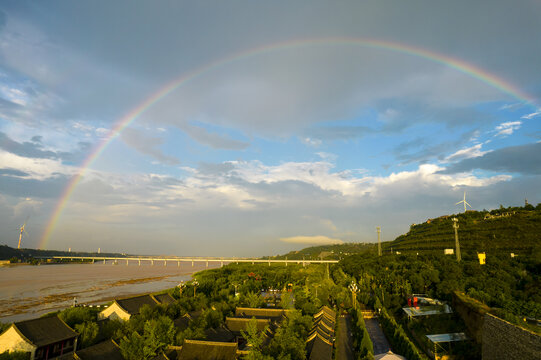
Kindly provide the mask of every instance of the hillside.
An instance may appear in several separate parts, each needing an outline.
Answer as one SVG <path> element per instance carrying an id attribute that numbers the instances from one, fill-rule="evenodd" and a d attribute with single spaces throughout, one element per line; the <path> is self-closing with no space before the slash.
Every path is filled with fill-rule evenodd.
<path id="1" fill-rule="evenodd" d="M 292 251 L 286 254 L 273 257 L 266 257 L 264 258 L 279 259 L 299 260 L 306 259 L 316 259 L 335 260 L 339 260 L 344 257 L 353 254 L 363 253 L 374 249 L 377 244 L 371 243 L 344 243 L 346 244 L 323 245 L 310 247 L 297 251 Z"/>
<path id="2" fill-rule="evenodd" d="M 512 252 L 516 254 L 528 253 L 541 248 L 541 203 L 535 208 L 531 206 L 502 208 L 490 211 L 468 211 L 464 213 L 443 216 L 433 219 L 429 219 L 426 223 L 412 225 L 409 232 L 398 237 L 394 241 L 383 243 L 384 251 L 429 251 L 434 250 L 441 251 L 446 248 L 455 248 L 454 232 L 452 219 L 456 217 L 459 225 L 458 232 L 460 247 L 463 252 L 468 250 L 482 252 L 495 253 Z"/>

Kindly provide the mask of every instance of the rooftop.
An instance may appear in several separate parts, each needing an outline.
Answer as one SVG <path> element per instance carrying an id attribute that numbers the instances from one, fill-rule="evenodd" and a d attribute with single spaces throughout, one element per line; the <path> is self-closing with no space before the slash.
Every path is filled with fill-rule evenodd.
<path id="1" fill-rule="evenodd" d="M 103 359 L 114 360 L 125 360 L 122 356 L 119 348 L 117 344 L 112 340 L 108 340 L 86 348 L 81 350 L 77 350 L 74 355 L 75 359 L 80 360 L 99 360 Z"/>
<path id="2" fill-rule="evenodd" d="M 115 300 L 117 304 L 129 313 L 129 314 L 134 315 L 139 313 L 140 309 L 143 305 L 155 306 L 158 303 L 151 297 L 153 296 L 146 294 L 148 295 L 143 295 L 122 299 Z"/>
<path id="3" fill-rule="evenodd" d="M 77 337 L 78 333 L 76 332 L 65 323 L 57 316 L 53 316 L 51 317 L 46 317 L 23 321 L 14 323 L 13 326 L 27 339 L 33 344 L 38 347 Z"/>

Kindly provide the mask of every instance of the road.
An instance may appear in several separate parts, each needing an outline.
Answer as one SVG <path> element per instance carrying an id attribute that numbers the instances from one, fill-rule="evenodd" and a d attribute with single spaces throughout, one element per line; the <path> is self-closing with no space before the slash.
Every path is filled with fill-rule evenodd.
<path id="1" fill-rule="evenodd" d="M 367 330 L 372 341 L 374 349 L 374 355 L 388 352 L 390 350 L 390 346 L 388 341 L 385 336 L 377 318 L 373 317 L 374 318 L 364 318 Z"/>
<path id="2" fill-rule="evenodd" d="M 336 360 L 354 360 L 352 337 L 351 330 L 351 323 L 349 315 L 341 315 L 339 318 L 338 333 L 338 337 L 336 340 Z"/>

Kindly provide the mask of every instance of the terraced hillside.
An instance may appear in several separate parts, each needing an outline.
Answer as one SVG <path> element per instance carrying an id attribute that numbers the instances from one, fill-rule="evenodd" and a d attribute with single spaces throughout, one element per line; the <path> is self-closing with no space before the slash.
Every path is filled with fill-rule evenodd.
<path id="1" fill-rule="evenodd" d="M 495 253 L 510 252 L 517 254 L 530 253 L 541 248 L 541 203 L 535 209 L 533 206 L 502 208 L 490 211 L 469 211 L 460 214 L 444 216 L 429 220 L 425 223 L 412 225 L 408 233 L 397 237 L 394 241 L 385 243 L 383 248 L 387 251 L 399 251 L 403 252 L 420 251 L 442 251 L 447 248 L 454 248 L 455 244 L 453 224 L 452 218 L 457 217 L 459 226 L 458 233 L 460 245 L 462 251 Z"/>

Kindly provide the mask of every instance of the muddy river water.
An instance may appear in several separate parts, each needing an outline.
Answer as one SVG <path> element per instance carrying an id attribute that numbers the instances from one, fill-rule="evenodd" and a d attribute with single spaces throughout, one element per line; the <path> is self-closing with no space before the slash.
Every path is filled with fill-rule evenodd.
<path id="1" fill-rule="evenodd" d="M 5 266 L 0 267 L 0 322 L 6 323 L 38 317 L 42 314 L 71 306 L 76 297 L 78 304 L 102 304 L 111 299 L 135 294 L 159 291 L 165 289 L 175 287 L 181 281 L 190 280 L 193 273 L 205 269 L 205 264 L 197 263 L 192 267 L 190 263 L 182 263 L 179 268 L 176 263 L 169 263 L 165 266 L 161 263 L 139 265 L 135 263 L 127 265 L 121 262 L 115 265 L 109 262 L 90 264 L 56 264 L 35 266 L 27 265 Z"/>

